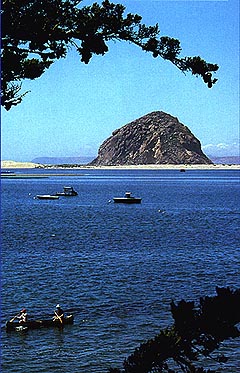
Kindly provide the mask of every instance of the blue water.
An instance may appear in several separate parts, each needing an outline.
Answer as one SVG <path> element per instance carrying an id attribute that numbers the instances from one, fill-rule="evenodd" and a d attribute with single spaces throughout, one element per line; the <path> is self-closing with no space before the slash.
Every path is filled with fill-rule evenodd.
<path id="1" fill-rule="evenodd" d="M 171 300 L 196 300 L 205 295 L 215 295 L 215 286 L 240 287 L 239 266 L 239 200 L 240 188 L 238 171 L 190 171 L 185 172 L 160 170 L 98 170 L 85 169 L 77 171 L 33 170 L 37 173 L 49 174 L 49 178 L 35 179 L 2 179 L 2 325 L 19 311 L 23 306 L 27 308 L 30 317 L 52 316 L 56 304 L 60 303 L 64 309 L 72 309 L 75 317 L 74 325 L 60 330 L 35 330 L 24 333 L 7 333 L 2 329 L 2 373 L 8 373 L 69 373 L 103 373 L 111 366 L 120 367 L 124 359 L 142 342 L 153 337 L 163 328 L 172 323 L 170 304 Z M 63 186 L 73 186 L 78 192 L 79 196 L 51 201 L 34 199 L 35 194 L 50 194 L 62 190 Z M 231 360 L 221 371 L 230 373 L 239 371 L 239 340 L 232 342 Z M 126 190 L 143 199 L 141 205 L 120 205 L 110 202 L 113 197 L 125 195 Z M 21 170 L 27 174 L 33 171 Z"/>

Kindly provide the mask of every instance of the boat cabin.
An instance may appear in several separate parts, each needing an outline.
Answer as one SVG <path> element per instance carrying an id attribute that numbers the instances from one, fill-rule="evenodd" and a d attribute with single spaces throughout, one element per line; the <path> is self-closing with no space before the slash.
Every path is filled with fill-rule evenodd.
<path id="1" fill-rule="evenodd" d="M 71 195 L 77 195 L 78 193 L 72 188 L 74 187 L 65 187 L 64 186 L 63 191 L 65 195 L 69 195 L 73 196 Z"/>
<path id="2" fill-rule="evenodd" d="M 78 194 L 73 188 L 73 187 L 66 186 L 63 188 L 63 192 L 57 192 L 56 195 L 59 196 L 77 196 Z"/>

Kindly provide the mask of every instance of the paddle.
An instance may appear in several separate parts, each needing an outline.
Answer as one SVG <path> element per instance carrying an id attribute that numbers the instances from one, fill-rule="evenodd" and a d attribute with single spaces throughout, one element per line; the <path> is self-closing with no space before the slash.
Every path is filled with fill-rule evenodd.
<path id="1" fill-rule="evenodd" d="M 20 311 L 17 315 L 12 318 L 9 322 L 13 322 L 17 317 L 21 315 L 21 313 Z"/>
<path id="2" fill-rule="evenodd" d="M 57 311 L 54 312 L 57 317 L 60 321 L 63 326 L 63 321 L 61 317 L 55 312 Z"/>
<path id="3" fill-rule="evenodd" d="M 21 314 L 19 313 L 11 319 L 10 322 L 12 322 Z"/>

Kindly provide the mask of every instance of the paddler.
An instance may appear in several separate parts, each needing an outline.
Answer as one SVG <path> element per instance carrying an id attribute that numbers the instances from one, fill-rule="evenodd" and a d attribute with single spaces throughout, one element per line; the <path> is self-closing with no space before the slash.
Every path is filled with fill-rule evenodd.
<path id="1" fill-rule="evenodd" d="M 57 321 L 58 319 L 62 324 L 63 322 L 64 316 L 64 312 L 58 303 L 56 306 L 56 310 L 54 312 L 55 316 L 53 317 L 53 321 Z"/>
<path id="2" fill-rule="evenodd" d="M 28 316 L 27 311 L 24 307 L 20 312 L 19 315 L 16 316 L 17 320 L 18 319 L 20 324 L 26 323 L 28 319 Z"/>

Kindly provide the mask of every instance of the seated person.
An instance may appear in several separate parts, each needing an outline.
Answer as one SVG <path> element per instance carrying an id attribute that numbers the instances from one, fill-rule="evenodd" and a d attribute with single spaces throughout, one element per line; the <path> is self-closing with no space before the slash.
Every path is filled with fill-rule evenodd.
<path id="1" fill-rule="evenodd" d="M 28 316 L 27 311 L 25 308 L 21 310 L 19 315 L 16 317 L 19 319 L 19 323 L 21 324 L 27 322 Z"/>
<path id="2" fill-rule="evenodd" d="M 64 317 L 64 312 L 61 308 L 59 304 L 57 304 L 56 309 L 54 312 L 55 316 L 53 317 L 53 321 L 57 321 L 58 320 L 63 321 Z"/>

